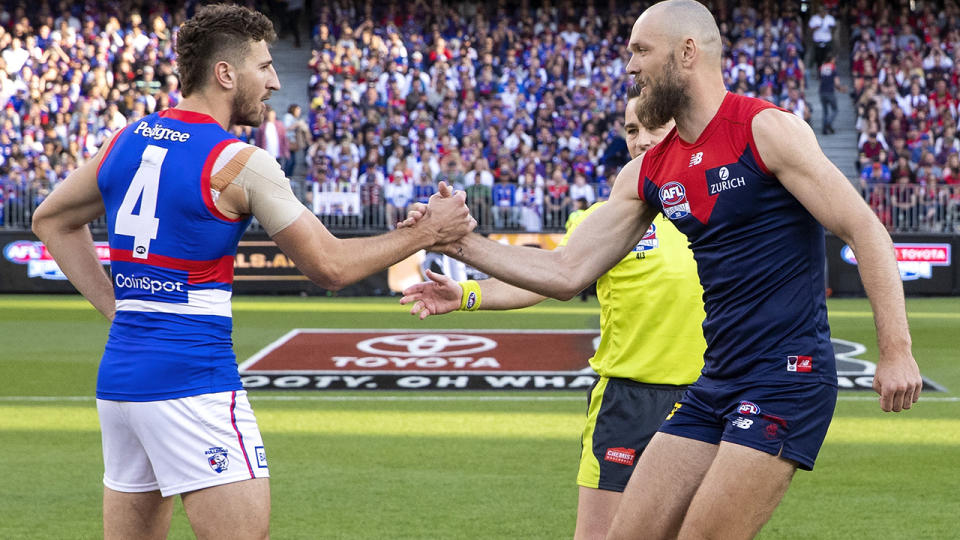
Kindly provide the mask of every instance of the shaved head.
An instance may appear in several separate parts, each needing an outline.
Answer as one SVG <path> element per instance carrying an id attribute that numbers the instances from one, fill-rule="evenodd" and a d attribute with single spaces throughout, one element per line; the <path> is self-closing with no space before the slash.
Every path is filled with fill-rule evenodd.
<path id="1" fill-rule="evenodd" d="M 641 91 L 636 112 L 641 123 L 648 126 L 661 126 L 671 119 L 682 119 L 689 110 L 695 93 L 705 88 L 719 89 L 725 94 L 721 72 L 722 42 L 718 27 L 711 13 L 705 6 L 693 0 L 668 0 L 653 5 L 642 13 L 633 26 L 627 48 L 632 55 L 625 68 Z"/>
<path id="2" fill-rule="evenodd" d="M 653 5 L 642 13 L 634 27 L 634 35 L 639 31 L 652 39 L 660 40 L 672 47 L 680 45 L 688 39 L 693 39 L 707 62 L 719 66 L 722 53 L 722 42 L 719 29 L 711 12 L 702 4 L 694 0 L 667 0 Z"/>

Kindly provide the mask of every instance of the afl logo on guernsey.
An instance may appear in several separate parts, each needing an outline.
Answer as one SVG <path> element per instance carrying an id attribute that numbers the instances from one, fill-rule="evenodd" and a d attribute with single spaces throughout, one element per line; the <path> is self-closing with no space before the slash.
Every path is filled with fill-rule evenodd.
<path id="1" fill-rule="evenodd" d="M 637 252 L 647 251 L 658 247 L 658 239 L 656 233 L 656 225 L 652 223 L 641 240 L 632 251 Z"/>
<path id="2" fill-rule="evenodd" d="M 665 216 L 672 220 L 676 220 L 684 217 L 690 214 L 690 206 L 687 200 L 684 186 L 678 182 L 675 181 L 664 184 L 659 191 L 659 195 L 663 208 L 663 212 Z"/>

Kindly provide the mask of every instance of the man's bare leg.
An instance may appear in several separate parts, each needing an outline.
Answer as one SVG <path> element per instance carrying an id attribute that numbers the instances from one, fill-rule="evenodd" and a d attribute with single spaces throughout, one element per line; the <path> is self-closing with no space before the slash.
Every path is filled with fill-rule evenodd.
<path id="1" fill-rule="evenodd" d="M 608 535 L 609 539 L 676 539 L 688 507 L 717 452 L 718 446 L 712 444 L 659 432 L 653 438 L 641 456 L 622 497 Z"/>
<path id="2" fill-rule="evenodd" d="M 601 540 L 605 538 L 612 522 L 622 495 L 620 492 L 579 486 L 579 490 L 575 540 Z"/>
<path id="3" fill-rule="evenodd" d="M 136 538 L 147 540 L 156 539 L 166 539 L 169 530 L 173 506 L 172 497 L 163 497 L 159 491 L 136 493 L 121 492 L 105 487 L 103 498 L 103 523 L 105 540 L 118 540 Z"/>
<path id="4" fill-rule="evenodd" d="M 689 507 L 678 538 L 686 540 L 714 538 L 731 539 L 752 539 L 770 518 L 789 486 L 796 468 L 796 463 L 755 449 L 732 443 L 722 442 L 711 467 L 704 478 Z M 731 516 L 731 504 L 735 504 L 736 509 L 735 516 Z"/>
<path id="5" fill-rule="evenodd" d="M 199 540 L 223 539 L 228 540 L 261 540 L 269 538 L 270 494 L 268 478 L 257 478 L 203 489 L 183 494 L 182 498 L 185 511 L 195 534 Z"/>

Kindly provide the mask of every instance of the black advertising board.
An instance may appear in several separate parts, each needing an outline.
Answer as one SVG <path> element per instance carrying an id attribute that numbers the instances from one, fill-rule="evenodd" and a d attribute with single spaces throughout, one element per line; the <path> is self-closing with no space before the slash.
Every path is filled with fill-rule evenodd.
<path id="1" fill-rule="evenodd" d="M 960 236 L 941 234 L 896 234 L 892 236 L 905 293 L 912 296 L 927 295 L 960 295 L 960 266 L 956 259 L 960 243 Z M 841 239 L 829 234 L 826 238 L 828 285 L 834 295 L 849 296 L 864 296 L 864 291 L 860 278 L 856 259 L 851 249 Z"/>
<path id="2" fill-rule="evenodd" d="M 901 234 L 893 236 L 901 276 L 906 295 L 960 295 L 960 262 L 956 259 L 960 250 L 960 235 Z M 238 294 L 299 294 L 318 295 L 327 294 L 324 289 L 315 285 L 299 272 L 291 260 L 263 233 L 248 233 L 240 242 L 234 264 L 234 291 Z M 0 293 L 71 293 L 75 292 L 41 242 L 29 231 L 0 231 Z M 864 294 L 855 258 L 851 249 L 835 236 L 826 235 L 827 285 L 835 296 L 860 296 Z M 337 296 L 374 296 L 391 294 L 391 283 L 395 292 L 422 278 L 422 261 L 415 259 L 426 255 L 420 254 L 337 292 Z M 553 246 L 544 243 L 545 234 L 530 240 L 531 235 L 501 235 L 507 243 L 536 244 L 548 249 Z M 105 235 L 94 235 L 96 250 L 102 263 L 109 269 L 109 251 Z"/>
<path id="3" fill-rule="evenodd" d="M 240 242 L 234 263 L 234 291 L 238 294 L 301 294 L 319 295 L 327 293 L 324 289 L 315 285 L 299 272 L 291 260 L 264 234 L 247 234 Z M 0 234 L 0 246 L 3 256 L 0 260 L 0 293 L 75 293 L 76 291 L 60 270 L 45 247 L 32 233 L 25 231 L 12 232 L 3 230 Z M 389 294 L 387 283 L 387 271 L 385 270 L 336 292 L 337 296 L 368 296 Z M 98 256 L 109 272 L 110 254 L 105 235 L 95 235 L 95 244 Z"/>

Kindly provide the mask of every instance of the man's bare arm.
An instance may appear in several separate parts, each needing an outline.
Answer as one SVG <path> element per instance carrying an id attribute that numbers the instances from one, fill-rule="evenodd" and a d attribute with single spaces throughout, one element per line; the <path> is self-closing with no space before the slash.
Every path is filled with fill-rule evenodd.
<path id="1" fill-rule="evenodd" d="M 475 227 L 466 209 L 462 193 L 445 201 L 438 197 L 436 203 L 450 208 L 432 208 L 417 226 L 397 229 L 386 234 L 369 237 L 340 239 L 331 234 L 315 215 L 307 209 L 290 225 L 271 237 L 277 244 L 296 264 L 298 269 L 314 282 L 327 289 L 336 290 L 395 264 L 421 249 L 431 246 L 459 230 L 463 234 Z"/>
<path id="2" fill-rule="evenodd" d="M 107 143 L 96 156 L 72 172 L 41 204 L 34 213 L 32 227 L 35 234 L 46 246 L 67 278 L 90 303 L 108 319 L 112 321 L 115 310 L 115 299 L 111 282 L 96 253 L 88 224 L 105 212 L 97 182 L 97 170 Z"/>
<path id="3" fill-rule="evenodd" d="M 862 282 L 873 309 L 878 339 L 880 357 L 873 387 L 881 396 L 881 406 L 884 411 L 907 409 L 917 401 L 923 382 L 912 354 L 902 286 L 891 239 L 880 222 L 843 174 L 823 154 L 810 127 L 795 115 L 775 110 L 769 110 L 759 113 L 753 123 L 753 133 L 761 158 L 781 182 L 818 221 L 848 244 L 855 253 Z"/>
<path id="4" fill-rule="evenodd" d="M 412 285 L 404 290 L 400 303 L 405 304 L 413 303 L 410 313 L 418 316 L 421 320 L 431 315 L 439 315 L 458 310 L 461 305 L 464 291 L 459 284 L 448 277 L 427 270 L 428 281 Z M 477 282 L 480 288 L 481 303 L 479 309 L 484 310 L 503 310 L 516 309 L 532 306 L 542 301 L 547 297 L 511 285 L 496 279 L 484 279 Z"/>
<path id="5" fill-rule="evenodd" d="M 454 241 L 473 229 L 477 223 L 469 216 L 463 191 L 453 195 L 451 187 L 441 184 L 440 194 L 433 196 L 423 216 L 414 226 L 401 228 L 379 236 L 341 239 L 331 234 L 315 215 L 296 199 L 278 163 L 262 150 L 247 147 L 240 151 L 221 169 L 227 183 L 217 201 L 217 208 L 231 217 L 254 214 L 284 253 L 291 257 L 303 274 L 322 287 L 337 290 L 400 261 L 417 251 L 435 244 Z"/>
<path id="6" fill-rule="evenodd" d="M 550 251 L 527 247 L 504 245 L 473 234 L 452 245 L 444 247 L 444 252 L 505 282 L 542 295 L 565 300 L 573 297 L 622 259 L 637 244 L 653 219 L 656 211 L 639 199 L 637 189 L 642 156 L 630 162 L 619 174 L 608 202 L 585 219 L 572 234 L 567 245 L 563 249 Z"/>

